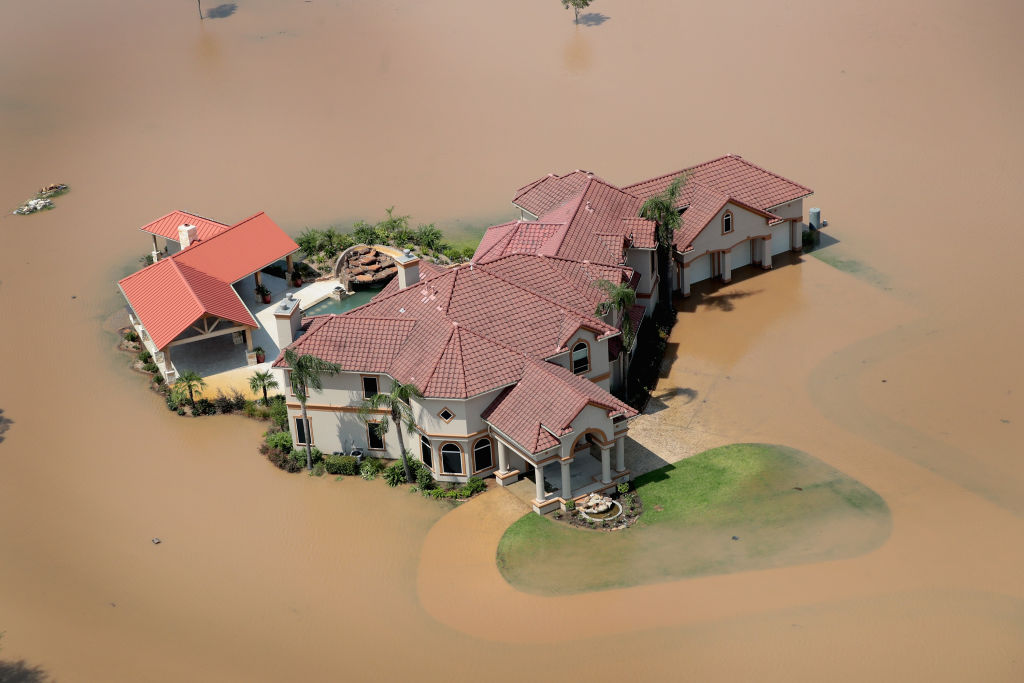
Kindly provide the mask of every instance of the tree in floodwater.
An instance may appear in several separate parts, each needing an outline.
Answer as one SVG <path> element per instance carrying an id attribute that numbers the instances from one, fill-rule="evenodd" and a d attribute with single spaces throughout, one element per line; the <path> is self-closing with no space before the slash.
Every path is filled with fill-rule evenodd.
<path id="1" fill-rule="evenodd" d="M 323 391 L 322 375 L 336 375 L 341 369 L 340 365 L 326 361 L 310 354 L 299 355 L 292 349 L 286 349 L 284 353 L 284 360 L 289 370 L 289 380 L 293 393 L 300 403 L 301 407 L 301 417 L 304 430 L 307 469 L 312 470 L 310 427 L 306 405 L 310 389 Z"/>
<path id="2" fill-rule="evenodd" d="M 575 13 L 575 17 L 574 22 L 578 24 L 579 20 L 580 11 L 588 7 L 594 0 L 561 0 L 564 8 L 568 10 L 571 6 Z"/>

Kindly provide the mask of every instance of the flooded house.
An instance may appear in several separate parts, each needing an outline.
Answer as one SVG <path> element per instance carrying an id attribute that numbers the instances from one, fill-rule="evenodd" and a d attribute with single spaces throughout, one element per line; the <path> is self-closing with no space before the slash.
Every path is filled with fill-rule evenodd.
<path id="1" fill-rule="evenodd" d="M 623 344 L 623 321 L 628 315 L 635 332 L 658 303 L 657 225 L 639 216 L 642 204 L 683 174 L 687 179 L 676 204 L 682 219 L 673 248 L 672 289 L 688 296 L 691 284 L 716 277 L 728 283 L 734 270 L 753 263 L 770 269 L 773 255 L 802 248 L 803 199 L 812 191 L 731 154 L 675 173 L 619 188 L 586 171 L 545 176 L 519 189 L 512 200 L 522 218 L 488 228 L 470 263 L 444 268 L 404 253 L 396 256 L 397 275 L 371 302 L 339 315 L 316 316 L 288 324 L 300 336 L 281 346 L 340 365 L 341 373 L 322 379 L 324 390 L 311 392 L 307 404 L 308 424 L 302 420 L 298 399 L 288 395 L 290 427 L 295 444 L 312 444 L 325 453 L 359 453 L 398 459 L 400 450 L 394 429 L 381 437 L 359 413 L 364 398 L 390 390 L 394 382 L 415 385 L 423 394 L 412 401 L 416 430 L 403 433 L 405 445 L 442 481 L 464 481 L 471 476 L 493 476 L 503 486 L 529 475 L 536 486 L 533 509 L 543 514 L 590 493 L 606 491 L 631 477 L 624 460 L 624 441 L 636 410 L 609 393 L 623 384 L 635 343 Z M 634 288 L 637 302 L 630 310 L 597 312 L 606 298 L 601 281 Z M 274 363 L 287 385 L 288 367 L 281 355 Z"/>

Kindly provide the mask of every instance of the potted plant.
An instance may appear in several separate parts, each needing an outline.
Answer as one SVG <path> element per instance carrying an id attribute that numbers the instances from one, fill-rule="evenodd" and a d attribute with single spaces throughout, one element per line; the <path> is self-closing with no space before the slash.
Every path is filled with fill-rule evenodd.
<path id="1" fill-rule="evenodd" d="M 252 353 L 256 354 L 256 360 L 258 364 L 265 363 L 265 350 L 261 347 L 257 346 L 252 349 Z"/>
<path id="2" fill-rule="evenodd" d="M 301 274 L 297 271 L 292 272 L 292 282 L 295 287 L 301 287 L 303 283 L 303 279 Z"/>
<path id="3" fill-rule="evenodd" d="M 261 283 L 256 285 L 255 290 L 256 295 L 262 298 L 262 302 L 265 304 L 269 304 L 271 301 L 271 292 L 266 286 Z"/>

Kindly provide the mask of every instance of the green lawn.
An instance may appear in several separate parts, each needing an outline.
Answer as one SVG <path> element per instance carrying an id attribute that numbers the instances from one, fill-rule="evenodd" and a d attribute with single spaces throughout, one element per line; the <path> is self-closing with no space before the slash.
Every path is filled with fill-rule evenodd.
<path id="1" fill-rule="evenodd" d="M 572 528 L 530 512 L 511 526 L 498 544 L 497 563 L 504 577 L 518 589 L 539 594 L 567 594 L 657 582 L 702 575 L 766 568 L 848 557 L 866 552 L 880 545 L 890 533 L 891 521 L 886 503 L 872 490 L 815 458 L 794 449 L 766 444 L 736 444 L 711 450 L 639 477 L 634 483 L 646 509 L 637 526 L 622 531 L 604 532 Z"/>

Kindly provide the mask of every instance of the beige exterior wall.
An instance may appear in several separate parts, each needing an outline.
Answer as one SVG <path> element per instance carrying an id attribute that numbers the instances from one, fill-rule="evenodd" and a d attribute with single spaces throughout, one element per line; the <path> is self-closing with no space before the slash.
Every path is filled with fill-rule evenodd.
<path id="1" fill-rule="evenodd" d="M 637 303 L 645 306 L 646 315 L 650 315 L 657 303 L 658 294 L 655 284 L 655 277 L 657 273 L 657 252 L 652 250 L 629 248 L 626 255 L 626 265 L 634 269 L 641 277 L 637 287 Z"/>
<path id="2" fill-rule="evenodd" d="M 595 333 L 581 328 L 567 343 L 568 351 L 548 358 L 548 360 L 564 368 L 572 370 L 571 353 L 572 349 L 578 342 L 583 341 L 588 345 L 590 352 L 590 370 L 582 376 L 593 381 L 604 389 L 609 390 L 611 383 L 611 365 L 608 358 L 608 339 L 598 340 Z"/>

